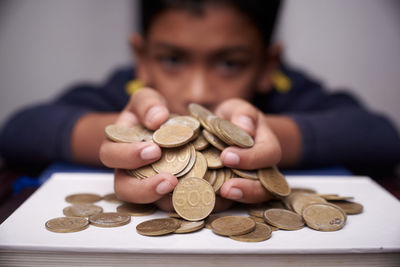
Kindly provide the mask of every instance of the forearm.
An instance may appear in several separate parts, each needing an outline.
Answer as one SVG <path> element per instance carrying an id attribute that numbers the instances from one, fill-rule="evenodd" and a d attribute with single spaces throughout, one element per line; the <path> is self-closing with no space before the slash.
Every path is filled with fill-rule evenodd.
<path id="1" fill-rule="evenodd" d="M 73 160 L 78 163 L 80 163 L 98 166 L 103 166 L 99 158 L 99 149 L 102 142 L 104 138 L 104 129 L 106 125 L 114 123 L 117 119 L 118 113 L 87 113 L 78 120 L 73 129 L 71 137 L 71 148 Z"/>
<path id="2" fill-rule="evenodd" d="M 277 137 L 279 141 L 282 151 L 282 158 L 279 164 L 280 167 L 292 167 L 297 165 L 300 161 L 302 145 L 301 138 L 301 134 L 299 129 L 297 125 L 290 117 L 281 115 L 265 115 L 268 125 Z"/>

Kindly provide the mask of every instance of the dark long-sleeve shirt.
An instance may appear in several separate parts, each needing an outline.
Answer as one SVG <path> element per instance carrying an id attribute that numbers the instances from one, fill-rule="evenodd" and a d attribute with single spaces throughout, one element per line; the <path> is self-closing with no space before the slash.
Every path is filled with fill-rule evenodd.
<path id="1" fill-rule="evenodd" d="M 393 165 L 400 162 L 400 138 L 395 128 L 388 119 L 380 115 L 369 111 L 348 93 L 327 93 L 319 83 L 294 70 L 283 66 L 282 71 L 291 81 L 291 88 L 286 93 L 275 90 L 267 94 L 254 96 L 252 103 L 266 114 L 284 114 L 290 116 L 298 125 L 301 133 L 303 146 L 300 167 L 309 167 L 333 165 L 352 166 L 376 166 Z M 126 83 L 134 78 L 134 70 L 130 67 L 118 69 L 103 85 L 82 84 L 67 91 L 51 102 L 25 108 L 12 116 L 4 126 L 0 134 L 0 153 L 7 161 L 22 164 L 46 164 L 56 161 L 72 161 L 71 152 L 71 134 L 74 125 L 81 116 L 88 112 L 120 112 L 129 100 L 129 96 L 125 91 Z"/>

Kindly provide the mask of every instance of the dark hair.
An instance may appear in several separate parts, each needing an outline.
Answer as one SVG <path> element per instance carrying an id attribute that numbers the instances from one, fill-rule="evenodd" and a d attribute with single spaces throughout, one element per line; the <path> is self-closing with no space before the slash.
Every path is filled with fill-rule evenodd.
<path id="1" fill-rule="evenodd" d="M 280 0 L 143 0 L 140 2 L 141 18 L 140 25 L 142 30 L 142 34 L 146 35 L 152 22 L 156 16 L 167 9 L 181 9 L 186 10 L 195 14 L 201 14 L 203 11 L 205 6 L 209 4 L 221 4 L 228 5 L 235 8 L 248 17 L 252 21 L 259 31 L 266 45 L 269 44 L 273 31 L 275 22 L 277 18 L 280 4 Z"/>

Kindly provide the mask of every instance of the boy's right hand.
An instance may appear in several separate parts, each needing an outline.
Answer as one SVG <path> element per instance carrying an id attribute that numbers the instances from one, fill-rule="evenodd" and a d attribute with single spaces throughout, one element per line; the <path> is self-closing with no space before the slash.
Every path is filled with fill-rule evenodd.
<path id="1" fill-rule="evenodd" d="M 162 198 L 174 189 L 178 182 L 176 177 L 167 173 L 161 173 L 147 179 L 139 179 L 127 175 L 123 169 L 135 169 L 149 164 L 158 160 L 161 156 L 161 150 L 159 146 L 151 142 L 117 143 L 105 139 L 100 148 L 100 159 L 104 165 L 111 168 L 115 168 L 114 181 L 114 189 L 118 197 L 122 200 L 137 203 L 150 203 L 154 202 L 164 209 L 170 209 L 167 197 Z M 147 128 L 153 130 L 158 129 L 169 117 L 169 111 L 165 101 L 159 93 L 149 88 L 144 88 L 132 96 L 128 104 L 120 114 L 116 122 L 117 125 L 130 126 L 141 124 Z"/>

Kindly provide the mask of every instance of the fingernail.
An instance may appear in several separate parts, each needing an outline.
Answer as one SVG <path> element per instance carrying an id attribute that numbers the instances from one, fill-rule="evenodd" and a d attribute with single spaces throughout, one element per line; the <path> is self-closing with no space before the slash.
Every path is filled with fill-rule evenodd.
<path id="1" fill-rule="evenodd" d="M 250 117 L 242 115 L 237 118 L 236 121 L 241 127 L 251 132 L 253 132 L 255 128 L 253 121 Z"/>
<path id="2" fill-rule="evenodd" d="M 231 188 L 228 193 L 227 198 L 235 200 L 241 199 L 243 197 L 243 193 L 242 190 L 241 190 L 237 188 Z"/>
<path id="3" fill-rule="evenodd" d="M 148 161 L 148 160 L 152 160 L 156 159 L 160 156 L 160 152 L 159 148 L 155 145 L 150 145 L 146 147 L 140 152 L 140 155 L 141 159 Z"/>
<path id="4" fill-rule="evenodd" d="M 161 113 L 164 109 L 164 107 L 160 106 L 155 106 L 148 110 L 148 111 L 146 115 L 146 122 L 150 124 L 156 119 L 158 115 L 163 113 Z"/>
<path id="5" fill-rule="evenodd" d="M 228 164 L 229 165 L 235 165 L 239 164 L 240 159 L 238 155 L 234 153 L 231 152 L 227 152 L 224 157 L 224 163 Z"/>
<path id="6" fill-rule="evenodd" d="M 166 181 L 162 181 L 158 186 L 157 184 L 156 191 L 157 193 L 161 195 L 163 195 L 170 192 L 173 188 L 173 185 L 170 183 Z"/>

